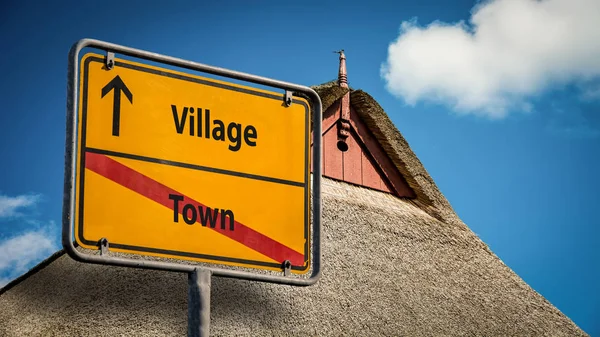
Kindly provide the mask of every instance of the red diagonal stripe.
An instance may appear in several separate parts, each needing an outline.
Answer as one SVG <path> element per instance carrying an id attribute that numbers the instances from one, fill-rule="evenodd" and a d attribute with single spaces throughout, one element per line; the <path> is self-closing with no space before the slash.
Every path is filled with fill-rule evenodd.
<path id="1" fill-rule="evenodd" d="M 173 210 L 173 200 L 168 199 L 169 194 L 178 194 L 184 197 L 183 203 L 187 203 L 204 208 L 205 213 L 207 211 L 205 205 L 188 197 L 181 193 L 104 155 L 87 152 L 85 163 L 86 168 L 129 189 L 166 207 Z M 282 262 L 288 259 L 295 266 L 304 266 L 304 256 L 296 251 L 252 229 L 237 221 L 234 222 L 235 230 L 229 231 L 227 225 L 225 231 L 218 226 L 212 229 L 264 255 L 278 262 Z M 220 215 L 215 223 L 220 223 Z M 180 207 L 180 214 L 183 207 Z"/>

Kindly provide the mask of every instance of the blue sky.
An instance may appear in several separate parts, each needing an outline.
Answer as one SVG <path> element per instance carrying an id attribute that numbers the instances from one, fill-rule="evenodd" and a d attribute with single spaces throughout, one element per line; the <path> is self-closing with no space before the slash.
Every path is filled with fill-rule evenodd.
<path id="1" fill-rule="evenodd" d="M 322 83 L 336 78 L 338 60 L 332 50 L 346 49 L 349 84 L 369 92 L 385 109 L 464 222 L 487 243 L 500 258 L 534 288 L 591 335 L 600 334 L 600 290 L 596 283 L 600 275 L 600 251 L 594 246 L 600 233 L 597 214 L 600 162 L 600 30 L 594 22 L 600 22 L 600 10 L 594 0 L 509 1 L 499 0 L 477 4 L 472 1 L 351 1 L 344 3 L 261 1 L 251 8 L 240 2 L 153 1 L 103 2 L 2 2 L 0 9 L 0 31 L 2 75 L 0 82 L 0 158 L 0 282 L 5 284 L 59 248 L 64 160 L 67 52 L 79 38 L 89 37 L 190 60 L 307 85 Z"/>

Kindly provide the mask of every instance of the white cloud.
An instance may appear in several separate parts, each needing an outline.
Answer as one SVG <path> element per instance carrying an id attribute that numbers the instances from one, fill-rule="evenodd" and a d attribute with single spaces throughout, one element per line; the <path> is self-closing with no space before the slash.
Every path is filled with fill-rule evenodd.
<path id="1" fill-rule="evenodd" d="M 0 243 L 0 276 L 0 288 L 3 282 L 7 283 L 10 280 L 25 272 L 35 264 L 50 256 L 50 254 L 58 250 L 58 246 L 56 242 L 56 235 L 52 234 L 55 226 L 52 221 L 48 226 L 35 230 L 28 231 L 8 239 Z"/>
<path id="2" fill-rule="evenodd" d="M 35 205 L 40 199 L 39 195 L 32 194 L 30 195 L 21 195 L 13 197 L 8 196 L 0 195 L 0 218 L 20 216 L 21 214 L 17 212 L 18 209 L 23 208 L 29 207 Z"/>
<path id="3" fill-rule="evenodd" d="M 544 92 L 548 88 L 566 84 L 590 81 L 599 78 L 600 71 L 600 0 L 492 0 L 482 2 L 474 7 L 468 24 L 461 22 L 453 24 L 435 22 L 426 27 L 419 27 L 415 20 L 401 23 L 400 36 L 388 46 L 388 60 L 382 66 L 381 73 L 389 91 L 412 105 L 420 101 L 432 101 L 447 104 L 458 113 L 482 115 L 492 118 L 502 118 L 512 111 L 525 111 L 532 106 L 528 99 Z M 587 97 L 594 96 L 595 92 L 583 93 Z"/>

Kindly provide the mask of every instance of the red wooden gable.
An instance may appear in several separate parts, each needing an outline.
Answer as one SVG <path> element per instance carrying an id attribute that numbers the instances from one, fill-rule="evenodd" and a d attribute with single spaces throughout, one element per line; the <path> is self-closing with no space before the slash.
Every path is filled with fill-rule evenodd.
<path id="1" fill-rule="evenodd" d="M 397 168 L 378 142 L 370 130 L 362 120 L 350 103 L 351 94 L 349 90 L 323 113 L 323 143 L 323 150 L 322 171 L 324 176 L 330 178 L 390 193 L 400 197 L 416 198 L 415 194 Z M 339 60 L 338 85 L 343 88 L 348 88 L 346 65 L 346 58 L 343 50 L 341 50 Z"/>
<path id="2" fill-rule="evenodd" d="M 383 149 L 379 144 L 372 133 L 356 112 L 354 108 L 349 106 L 349 93 L 328 107 L 323 116 L 323 159 L 322 164 L 323 176 L 365 187 L 393 194 L 400 197 L 414 198 L 415 194 Z M 349 119 L 342 119 L 343 112 L 341 108 L 345 105 L 349 111 Z M 340 129 L 346 131 L 347 136 L 342 142 L 340 135 Z"/>

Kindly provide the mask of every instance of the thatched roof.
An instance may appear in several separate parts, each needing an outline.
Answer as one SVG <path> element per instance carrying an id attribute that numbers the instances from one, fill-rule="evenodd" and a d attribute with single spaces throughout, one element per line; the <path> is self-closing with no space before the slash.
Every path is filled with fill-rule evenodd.
<path id="1" fill-rule="evenodd" d="M 450 224 L 460 225 L 460 221 L 449 203 L 437 187 L 435 183 L 402 135 L 379 104 L 367 93 L 361 90 L 350 90 L 350 103 L 370 129 L 379 143 L 416 194 L 417 198 L 413 200 L 417 205 L 433 216 Z M 340 87 L 336 80 L 312 87 L 321 97 L 324 111 L 345 94 L 350 89 Z"/>
<path id="2" fill-rule="evenodd" d="M 571 336 L 585 335 L 576 325 L 526 284 L 506 266 L 470 231 L 448 225 L 432 217 L 410 202 L 387 194 L 324 178 L 323 191 L 323 220 L 324 276 L 315 286 L 301 288 L 213 277 L 211 331 L 214 336 L 246 335 L 251 336 L 295 335 L 334 336 L 340 335 L 373 336 L 473 335 L 482 336 L 532 336 L 536 335 Z M 0 296 L 0 336 L 72 336 L 91 335 L 183 336 L 186 330 L 187 280 L 184 274 L 122 268 L 79 263 L 63 254 Z"/>
<path id="3" fill-rule="evenodd" d="M 351 102 L 416 193 L 417 199 L 407 199 L 329 179 L 323 180 L 323 277 L 315 286 L 302 288 L 213 277 L 211 305 L 211 334 L 217 336 L 245 335 L 250 336 L 312 335 L 400 336 L 460 335 L 491 336 L 579 336 L 586 335 L 572 321 L 531 288 L 498 258 L 456 215 L 399 132 L 372 97 L 359 90 L 351 91 Z M 0 335 L 17 336 L 24 335 L 72 336 L 89 335 L 182 336 L 186 333 L 187 284 L 186 275 L 182 274 L 77 263 L 66 255 L 57 254 L 34 271 L 0 291 Z M 326 109 L 343 93 L 334 87 L 318 88 Z"/>

